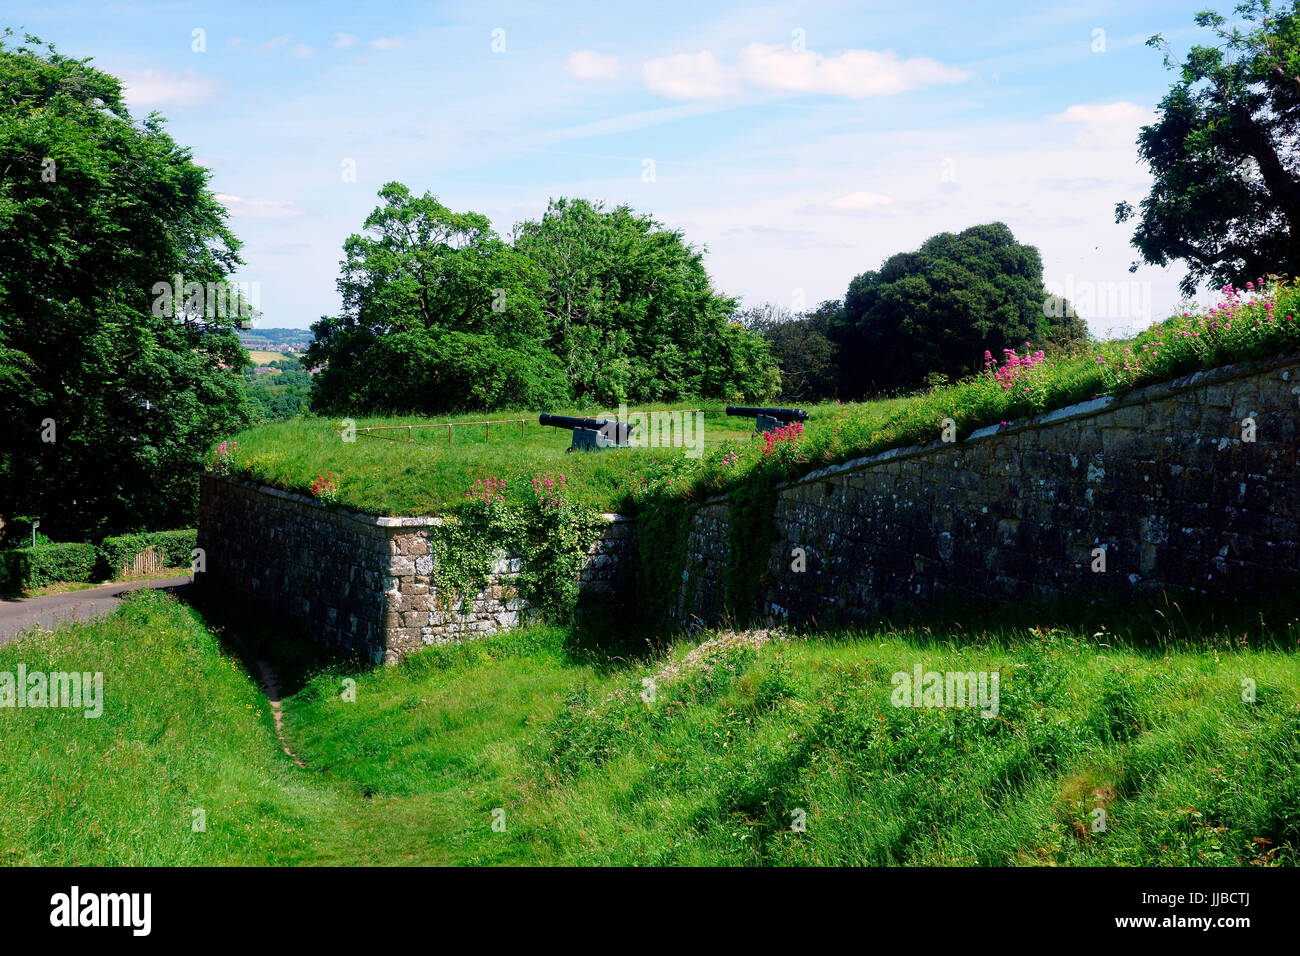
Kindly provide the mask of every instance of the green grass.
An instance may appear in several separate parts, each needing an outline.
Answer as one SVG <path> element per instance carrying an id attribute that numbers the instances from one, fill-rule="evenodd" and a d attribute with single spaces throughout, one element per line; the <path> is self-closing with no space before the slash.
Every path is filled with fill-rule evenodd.
<path id="1" fill-rule="evenodd" d="M 568 454 L 571 432 L 538 425 L 537 412 L 507 410 L 488 413 L 428 418 L 417 417 L 355 418 L 358 434 L 354 443 L 341 440 L 341 420 L 305 417 L 245 430 L 236 436 L 235 473 L 281 488 L 305 492 L 320 473 L 335 472 L 342 505 L 375 514 L 412 515 L 442 512 L 457 507 L 477 479 L 505 478 L 512 494 L 522 501 L 535 471 L 563 474 L 579 499 L 605 511 L 625 506 L 631 485 L 643 475 L 684 459 L 681 448 L 653 448 Z M 726 417 L 721 404 L 684 403 L 672 408 L 707 408 L 704 429 L 706 450 L 748 441 L 754 430 L 753 420 Z M 449 444 L 446 428 L 415 428 L 409 444 L 406 431 L 387 432 L 399 440 L 365 437 L 365 427 L 515 419 L 527 419 L 522 436 L 520 423 L 456 428 Z M 605 415 L 611 410 L 574 408 L 554 412 L 578 416 Z"/>
<path id="2" fill-rule="evenodd" d="M 0 865 L 163 865 L 252 864 L 274 858 L 296 863 L 312 855 L 313 832 L 340 802 L 328 791 L 302 786 L 276 748 L 265 699 L 195 614 L 166 595 L 146 589 L 132 596 L 115 614 L 91 624 L 71 624 L 0 647 L 0 671 L 14 673 L 21 661 L 29 670 L 103 672 L 103 715 L 89 720 L 80 710 L 0 708 Z M 206 833 L 192 832 L 193 810 L 205 811 Z"/>
<path id="3" fill-rule="evenodd" d="M 652 659 L 603 659 L 575 651 L 575 635 L 562 628 L 536 627 L 467 644 L 425 649 L 399 665 L 370 671 L 331 667 L 300 681 L 290 658 L 280 662 L 296 691 L 285 703 L 288 740 L 307 765 L 299 769 L 280 752 L 264 701 L 238 659 L 218 643 L 197 614 L 164 595 L 144 593 L 98 624 L 71 626 L 0 649 L 0 668 L 102 669 L 106 686 L 105 716 L 88 721 L 77 712 L 0 709 L 0 862 L 8 864 L 216 863 L 655 864 L 750 865 L 845 864 L 1076 865 L 1295 864 L 1300 846 L 1300 663 L 1293 651 L 1300 629 L 1293 612 L 1271 629 L 1235 625 L 1167 627 L 1162 641 L 1133 645 L 1138 628 L 1080 629 L 876 628 L 749 644 L 732 638 L 703 647 L 683 639 Z M 966 710 L 891 706 L 892 674 L 924 669 L 1001 672 L 997 719 Z M 193 807 L 207 809 L 207 833 L 190 832 Z M 1092 832 L 1092 810 L 1106 809 L 1106 831 Z M 1241 699 L 1244 678 L 1254 681 L 1255 702 Z M 798 810 L 805 813 L 806 831 L 790 828 Z M 355 701 L 341 696 L 354 679 Z"/>
<path id="4" fill-rule="evenodd" d="M 698 460 L 684 456 L 680 449 L 646 449 L 566 456 L 570 433 L 535 425 L 536 412 L 514 410 L 458 417 L 463 420 L 528 418 L 531 422 L 521 437 L 519 424 L 457 429 L 451 445 L 443 428 L 414 429 L 412 444 L 360 437 L 353 444 L 341 441 L 339 421 L 307 418 L 249 429 L 236 436 L 238 446 L 231 464 L 234 472 L 278 487 L 305 492 L 316 475 L 331 471 L 338 477 L 340 503 L 369 513 L 403 515 L 454 511 L 476 479 L 506 478 L 511 497 L 524 501 L 534 472 L 565 473 L 576 499 L 603 510 L 635 512 L 651 490 L 697 498 L 728 491 L 754 478 L 764 456 L 750 420 L 726 418 L 721 402 L 679 402 L 673 408 L 705 408 L 706 451 Z M 1300 292 L 1286 284 L 1254 299 L 1228 297 L 1217 311 L 1176 316 L 1132 339 L 1106 342 L 1073 355 L 1053 356 L 1004 384 L 988 372 L 952 384 L 904 396 L 860 403 L 810 405 L 811 418 L 800 438 L 786 449 L 780 467 L 785 478 L 819 467 L 940 438 L 944 420 L 951 419 L 960 438 L 983 426 L 1021 419 L 1069 404 L 1237 361 L 1288 354 L 1300 350 Z M 457 419 L 412 417 L 357 419 L 357 426 L 423 425 Z M 566 414 L 607 415 L 614 409 L 564 409 Z"/>
<path id="5" fill-rule="evenodd" d="M 277 361 L 294 360 L 296 356 L 283 352 L 268 350 L 249 350 L 248 353 L 252 362 L 256 365 L 268 365 L 272 362 Z"/>

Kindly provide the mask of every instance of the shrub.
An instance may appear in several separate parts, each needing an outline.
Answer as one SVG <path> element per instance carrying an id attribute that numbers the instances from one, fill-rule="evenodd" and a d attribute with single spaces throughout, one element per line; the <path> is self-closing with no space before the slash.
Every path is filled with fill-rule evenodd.
<path id="1" fill-rule="evenodd" d="M 57 582 L 85 582 L 93 579 L 97 559 L 96 548 L 88 543 L 56 543 L 23 548 L 8 549 L 0 553 L 0 592 L 15 593 L 29 589 L 42 587 Z"/>
<path id="2" fill-rule="evenodd" d="M 134 563 L 137 556 L 151 547 L 158 552 L 164 567 L 182 567 L 190 564 L 197 537 L 196 529 L 182 529 L 176 530 L 131 534 L 105 538 L 97 549 L 100 562 L 100 569 L 105 575 L 114 579 L 121 578 Z"/>

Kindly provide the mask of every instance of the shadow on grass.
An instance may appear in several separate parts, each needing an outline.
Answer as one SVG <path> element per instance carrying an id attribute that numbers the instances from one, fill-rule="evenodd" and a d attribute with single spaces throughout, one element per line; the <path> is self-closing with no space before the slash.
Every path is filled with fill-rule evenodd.
<path id="1" fill-rule="evenodd" d="M 201 616 L 227 652 L 237 658 L 248 672 L 255 677 L 259 674 L 258 661 L 267 661 L 276 672 L 281 692 L 287 697 L 299 690 L 317 673 L 327 670 L 354 673 L 371 669 L 378 665 L 357 655 L 345 653 L 312 641 L 305 630 L 286 621 L 263 606 L 245 601 L 233 602 L 217 593 L 191 588 L 183 598 Z"/>
<path id="2" fill-rule="evenodd" d="M 961 601 L 929 609 L 901 611 L 868 621 L 844 622 L 805 621 L 787 628 L 795 633 L 859 637 L 864 633 L 910 634 L 957 645 L 993 641 L 1022 641 L 1033 638 L 1035 631 L 1064 630 L 1104 644 L 1158 657 L 1171 649 L 1190 650 L 1231 647 L 1288 651 L 1300 650 L 1300 593 L 1264 599 L 1259 597 L 1224 599 L 1189 593 L 1177 594 L 1166 592 L 1152 599 L 1076 598 L 1052 602 Z"/>
<path id="3" fill-rule="evenodd" d="M 358 654 L 344 652 L 314 642 L 303 628 L 288 622 L 265 607 L 249 602 L 233 602 L 219 594 L 188 587 L 180 597 L 198 612 L 228 652 L 237 658 L 250 674 L 258 675 L 258 661 L 266 661 L 277 673 L 283 695 L 292 696 L 316 675 L 325 671 L 356 675 L 384 666 Z M 565 631 L 563 651 L 571 661 L 604 672 L 619 670 L 632 662 L 650 659 L 669 642 L 669 634 L 643 626 L 644 615 L 622 604 L 585 604 L 572 621 L 557 625 Z M 492 639 L 490 634 L 473 640 Z"/>

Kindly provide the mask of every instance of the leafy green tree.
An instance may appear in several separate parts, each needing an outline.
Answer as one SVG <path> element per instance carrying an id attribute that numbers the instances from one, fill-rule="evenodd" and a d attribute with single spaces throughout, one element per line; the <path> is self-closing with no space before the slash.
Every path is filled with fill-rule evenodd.
<path id="1" fill-rule="evenodd" d="M 547 345 L 560 359 L 577 396 L 602 403 L 665 400 L 694 395 L 754 400 L 775 393 L 777 372 L 764 344 L 731 320 L 736 301 L 716 293 L 704 267 L 702 251 L 685 242 L 682 232 L 665 229 L 649 215 L 639 215 L 623 204 L 611 210 L 585 199 L 552 199 L 540 220 L 521 223 L 515 229 L 515 248 L 538 265 L 548 277 L 544 308 L 549 324 Z"/>
<path id="2" fill-rule="evenodd" d="M 387 183 L 379 193 L 382 203 L 365 219 L 366 234 L 355 234 L 346 239 L 338 287 L 344 303 L 342 315 L 320 319 L 312 328 L 315 337 L 306 354 L 306 364 L 324 366 L 314 379 L 312 407 L 321 412 L 439 412 L 514 404 L 543 405 L 567 401 L 568 390 L 557 362 L 543 347 L 548 327 L 541 306 L 546 278 L 540 269 L 496 236 L 485 216 L 453 212 L 428 193 L 416 197 L 401 183 Z"/>
<path id="3" fill-rule="evenodd" d="M 1162 266 L 1181 259 L 1189 269 L 1180 286 L 1189 297 L 1203 281 L 1240 284 L 1269 273 L 1300 275 L 1300 65 L 1300 2 L 1279 13 L 1265 0 L 1253 0 L 1235 8 L 1242 24 L 1229 27 L 1225 16 L 1209 11 L 1196 15 L 1195 23 L 1214 32 L 1219 45 L 1193 45 L 1182 64 L 1174 64 L 1168 43 L 1157 34 L 1147 44 L 1163 50 L 1165 67 L 1178 70 L 1178 79 L 1159 104 L 1157 121 L 1140 131 L 1139 152 L 1155 179 L 1149 195 L 1142 201 L 1133 243 L 1146 263 Z M 1116 220 L 1123 223 L 1139 213 L 1128 202 L 1116 206 Z"/>
<path id="4" fill-rule="evenodd" d="M 918 251 L 896 254 L 885 261 L 879 270 L 861 274 L 850 282 L 841 313 L 830 315 L 830 337 L 840 345 L 841 383 L 848 397 L 920 387 L 937 374 L 954 378 L 980 369 L 985 349 L 999 355 L 1001 349 L 1051 341 L 1063 347 L 1086 338 L 1086 325 L 1066 302 L 1051 309 L 1043 281 L 1041 259 L 1036 248 L 1018 243 L 1005 223 L 973 226 L 958 234 L 942 233 L 927 240 Z"/>
<path id="5" fill-rule="evenodd" d="M 246 422 L 241 369 L 247 357 L 234 332 L 241 299 L 229 295 L 228 276 L 239 263 L 239 243 L 226 226 L 227 212 L 208 189 L 208 173 L 168 136 L 157 113 L 135 122 L 124 105 L 120 81 L 81 60 L 67 58 L 30 35 L 20 42 L 7 30 L 0 39 L 0 400 L 6 424 L 0 432 L 0 512 L 38 515 L 51 535 L 78 540 L 107 531 L 192 524 L 197 510 L 197 478 L 207 448 Z"/>

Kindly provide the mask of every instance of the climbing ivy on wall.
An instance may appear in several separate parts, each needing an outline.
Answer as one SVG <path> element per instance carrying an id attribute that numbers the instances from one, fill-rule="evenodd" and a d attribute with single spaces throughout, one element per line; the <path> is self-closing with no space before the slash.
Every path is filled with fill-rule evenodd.
<path id="1" fill-rule="evenodd" d="M 459 611 L 463 602 L 471 599 L 487 586 L 496 557 L 496 551 L 513 537 L 514 521 L 509 508 L 504 502 L 480 499 L 466 504 L 456 515 L 444 517 L 442 524 L 430 527 L 428 537 L 433 564 L 431 576 L 442 609 Z"/>
<path id="2" fill-rule="evenodd" d="M 639 588 L 648 624 L 669 624 L 676 612 L 678 598 L 687 562 L 687 544 L 691 521 L 690 501 L 678 495 L 660 493 L 647 496 L 638 514 L 639 564 Z"/>
<path id="3" fill-rule="evenodd" d="M 778 476 L 772 469 L 761 468 L 751 473 L 748 480 L 734 488 L 729 496 L 728 557 L 724 578 L 726 612 L 739 624 L 754 616 L 760 593 L 773 582 L 767 564 L 771 544 L 775 537 L 774 517 Z"/>
<path id="4" fill-rule="evenodd" d="M 598 511 L 566 499 L 563 477 L 536 476 L 531 499 L 520 502 L 506 497 L 504 480 L 488 479 L 478 482 L 462 507 L 428 532 L 433 564 L 432 579 L 444 608 L 458 610 L 488 585 L 495 561 L 502 552 L 520 555 L 521 568 L 515 582 L 520 597 L 533 609 L 550 620 L 564 620 L 572 615 L 578 600 L 578 581 L 590 549 L 606 522 Z"/>
<path id="5" fill-rule="evenodd" d="M 522 555 L 522 566 L 517 581 L 521 596 L 532 607 L 550 619 L 566 619 L 573 613 L 579 598 L 578 582 L 590 549 L 606 524 L 601 514 L 592 509 L 561 499 L 557 504 L 549 505 L 543 502 L 524 506 L 514 540 L 515 550 Z"/>

